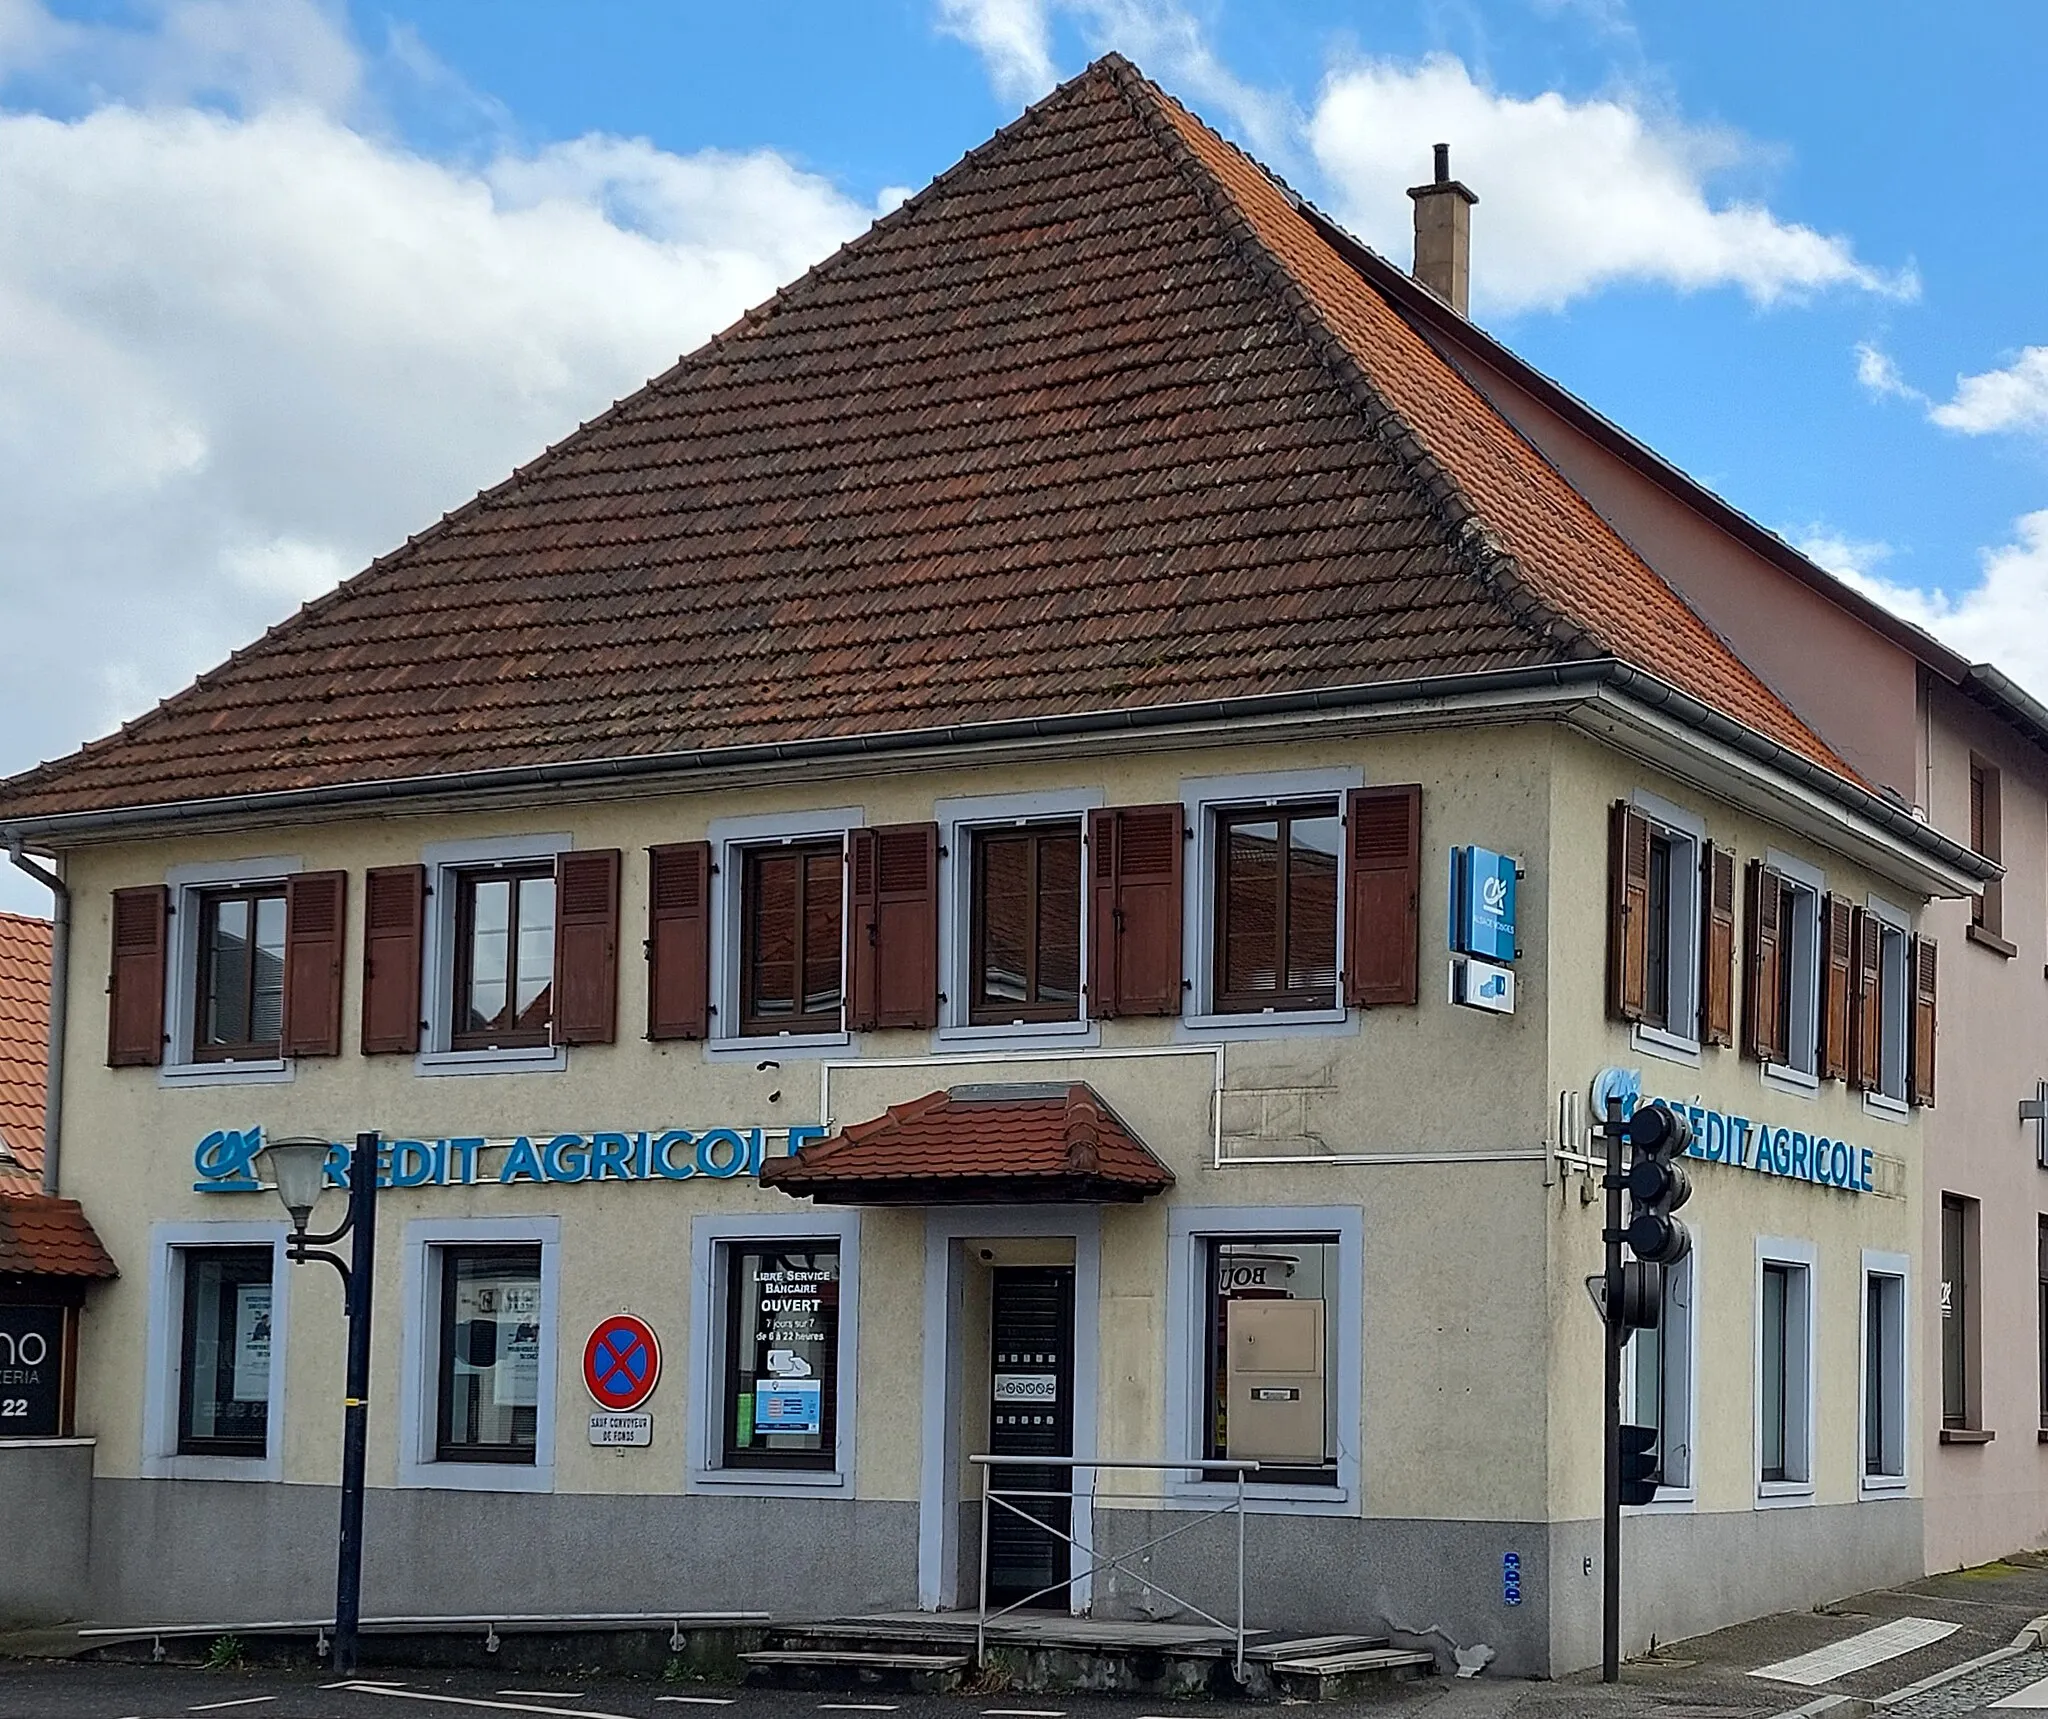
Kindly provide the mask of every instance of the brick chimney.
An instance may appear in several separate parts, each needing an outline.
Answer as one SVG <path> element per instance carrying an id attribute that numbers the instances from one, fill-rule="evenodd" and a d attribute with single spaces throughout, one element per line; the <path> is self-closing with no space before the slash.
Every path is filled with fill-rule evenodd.
<path id="1" fill-rule="evenodd" d="M 1474 192 L 1450 176 L 1448 143 L 1434 145 L 1434 182 L 1410 188 L 1408 194 L 1414 201 L 1414 258 L 1411 273 L 1414 279 L 1446 301 L 1460 316 L 1468 314 L 1469 280 L 1470 208 L 1478 200 Z"/>

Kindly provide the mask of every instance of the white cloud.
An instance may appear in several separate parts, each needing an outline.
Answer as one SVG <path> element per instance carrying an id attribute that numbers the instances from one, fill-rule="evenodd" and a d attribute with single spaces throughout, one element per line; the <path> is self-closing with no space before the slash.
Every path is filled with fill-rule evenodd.
<path id="1" fill-rule="evenodd" d="M 2002 369 L 1959 378 L 1954 398 L 1929 412 L 1933 423 L 1969 435 L 2048 428 L 2048 347 L 2033 346 L 2025 348 L 2013 363 Z"/>
<path id="2" fill-rule="evenodd" d="M 1857 378 L 1860 385 L 1875 397 L 1894 397 L 1907 399 L 1923 405 L 1929 404 L 1927 396 L 1923 392 L 1906 382 L 1895 361 L 1881 349 L 1869 342 L 1860 342 L 1854 348 L 1857 365 Z"/>
<path id="3" fill-rule="evenodd" d="M 1974 662 L 1992 662 L 2037 696 L 2048 700 L 2048 634 L 2039 623 L 2048 610 L 2048 508 L 2021 516 L 2015 523 L 2012 542 L 1982 552 L 1977 583 L 1957 593 L 1920 588 L 1886 579 L 1872 570 L 1889 554 L 1883 545 L 1855 544 L 1821 534 L 1804 539 L 1799 547 L 1847 583 L 1931 633 Z"/>
<path id="4" fill-rule="evenodd" d="M 174 6 L 150 32 L 86 32 L 19 0 L 0 0 L 0 85 L 70 77 L 85 60 L 126 80 L 116 92 L 73 101 L 62 116 L 0 108 L 0 774 L 60 753 L 166 695 L 322 589 L 505 475 L 860 230 L 871 211 L 771 151 L 676 156 L 639 140 L 594 136 L 454 166 L 408 151 L 344 114 L 360 79 L 327 11 L 288 0 Z"/>
<path id="5" fill-rule="evenodd" d="M 970 45 L 981 56 L 995 89 L 1004 98 L 1025 106 L 1057 83 L 1051 40 L 1050 0 L 939 0 L 939 28 Z"/>
<path id="6" fill-rule="evenodd" d="M 1392 258 L 1407 258 L 1412 228 L 1405 188 L 1425 178 L 1431 143 L 1451 142 L 1454 173 L 1481 195 L 1473 247 L 1473 298 L 1479 306 L 1503 312 L 1559 308 L 1574 298 L 1617 282 L 1642 281 L 1688 290 L 1733 285 L 1762 305 L 1839 286 L 1904 298 L 1918 293 L 1912 273 L 1886 274 L 1858 260 L 1848 240 L 1780 219 L 1756 203 L 1716 201 L 1709 192 L 1714 178 L 1750 153 L 1740 138 L 1653 115 L 1619 97 L 1574 101 L 1554 91 L 1523 99 L 1484 87 L 1457 58 L 1436 54 L 1416 64 L 1365 58 L 1341 63 L 1329 75 L 1309 123 L 1310 144 L 1333 189 L 1339 216 Z"/>

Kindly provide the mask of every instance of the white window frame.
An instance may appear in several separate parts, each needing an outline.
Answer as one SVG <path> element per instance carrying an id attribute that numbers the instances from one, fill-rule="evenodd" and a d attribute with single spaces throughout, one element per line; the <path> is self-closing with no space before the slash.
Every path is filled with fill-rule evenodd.
<path id="1" fill-rule="evenodd" d="M 1172 1461 L 1203 1459 L 1208 1353 L 1206 1248 L 1215 1241 L 1332 1234 L 1338 1247 L 1337 1296 L 1325 1316 L 1336 1321 L 1337 1376 L 1325 1384 L 1335 1395 L 1336 1485 L 1246 1480 L 1246 1509 L 1259 1514 L 1345 1516 L 1362 1515 L 1361 1450 L 1363 1353 L 1362 1208 L 1355 1206 L 1171 1207 L 1168 1212 L 1166 1455 Z M 1166 1478 L 1164 1503 L 1169 1507 L 1210 1508 L 1237 1493 L 1233 1480 L 1199 1479 L 1177 1470 Z"/>
<path id="2" fill-rule="evenodd" d="M 1643 789 L 1633 794 L 1632 805 L 1674 846 L 1671 890 L 1666 931 L 1668 954 L 1666 1020 L 1682 1022 L 1686 1030 L 1635 1023 L 1631 1036 L 1634 1047 L 1646 1055 L 1691 1066 L 1699 1065 L 1700 968 L 1702 865 L 1707 840 L 1704 819 Z"/>
<path id="3" fill-rule="evenodd" d="M 1183 959 L 1187 1007 L 1175 1023 L 1176 1041 L 1250 1040 L 1355 1034 L 1359 1027 L 1357 1012 L 1345 1008 L 1342 975 L 1345 955 L 1349 882 L 1348 847 L 1344 826 L 1348 792 L 1365 784 L 1363 770 L 1354 766 L 1184 779 L 1180 795 L 1190 839 L 1184 856 Z M 1215 891 L 1219 867 L 1215 820 L 1218 813 L 1244 808 L 1276 807 L 1314 799 L 1335 799 L 1339 825 L 1335 937 L 1339 975 L 1335 1007 L 1327 1009 L 1279 1009 L 1248 1013 L 1219 1013 L 1214 1008 Z"/>
<path id="4" fill-rule="evenodd" d="M 1880 924 L 1880 994 L 1884 1004 L 1881 1029 L 1880 1088 L 1863 1094 L 1866 1110 L 1897 1119 L 1909 1118 L 1912 1110 L 1907 1100 L 1914 977 L 1911 968 L 1912 919 L 1907 911 L 1873 894 L 1866 899 L 1865 912 Z"/>
<path id="5" fill-rule="evenodd" d="M 766 1497 L 853 1497 L 855 1493 L 856 1430 L 859 1410 L 860 1211 L 820 1209 L 807 1213 L 694 1217 L 691 1226 L 691 1316 L 689 1330 L 689 1401 L 685 1431 L 686 1489 L 697 1492 Z M 826 1469 L 727 1468 L 719 1465 L 722 1456 L 728 1283 L 727 1250 L 732 1245 L 780 1244 L 794 1246 L 823 1242 L 838 1246 L 840 1297 L 833 1467 Z"/>
<path id="6" fill-rule="evenodd" d="M 1696 1506 L 1698 1496 L 1700 1311 L 1702 1306 L 1701 1269 L 1705 1225 L 1689 1216 L 1688 1226 L 1693 1238 L 1690 1251 L 1677 1267 L 1667 1268 L 1666 1293 L 1660 1337 L 1668 1339 L 1671 1328 L 1679 1332 L 1681 1370 L 1675 1380 L 1667 1356 L 1664 1418 L 1674 1421 L 1683 1436 L 1685 1481 L 1659 1487 L 1657 1499 L 1646 1505 L 1629 1508 L 1633 1514 L 1688 1512 Z M 1635 1404 L 1637 1348 L 1633 1338 L 1625 1351 L 1624 1403 Z M 1675 1298 L 1669 1273 L 1678 1272 L 1683 1286 L 1682 1320 L 1675 1328 L 1668 1325 Z M 1667 1473 L 1671 1462 L 1666 1452 Z"/>
<path id="7" fill-rule="evenodd" d="M 1091 1018 L 1088 990 L 1090 917 L 1088 909 L 1089 847 L 1088 814 L 1105 804 L 1101 789 L 960 798 L 939 801 L 933 810 L 941 831 L 939 969 L 945 994 L 936 1039 L 942 1044 L 1018 1040 L 1050 1040 L 1090 1048 L 1100 1042 L 1100 1025 Z M 981 832 L 1070 823 L 1080 826 L 1082 857 L 1079 902 L 1081 1001 L 1076 1019 L 1066 1021 L 975 1024 L 971 1022 L 972 993 L 973 839 Z"/>
<path id="8" fill-rule="evenodd" d="M 712 851 L 710 946 L 713 1010 L 704 1052 L 710 1060 L 741 1060 L 770 1052 L 803 1058 L 825 1056 L 852 1043 L 847 1021 L 853 971 L 846 952 L 851 912 L 849 868 L 842 866 L 842 1007 L 839 1031 L 745 1036 L 740 1032 L 743 934 L 741 922 L 743 850 L 837 838 L 845 852 L 852 831 L 866 826 L 865 810 L 859 806 L 802 812 L 748 816 L 714 821 L 706 834 Z"/>
<path id="9" fill-rule="evenodd" d="M 291 1268 L 285 1254 L 290 1224 L 281 1219 L 157 1223 L 151 1227 L 141 1471 L 145 1478 L 282 1481 L 290 1307 Z M 272 1249 L 272 1326 L 265 1454 L 262 1458 L 178 1454 L 178 1413 L 183 1350 L 184 1254 L 199 1248 L 267 1246 Z"/>
<path id="10" fill-rule="evenodd" d="M 1860 1497 L 1896 1496 L 1909 1486 L 1912 1441 L 1911 1404 L 1912 1301 L 1911 1296 L 1911 1261 L 1909 1255 L 1865 1249 L 1861 1254 L 1859 1326 L 1857 1467 Z M 1869 1284 L 1876 1279 L 1891 1279 L 1898 1283 L 1899 1308 L 1894 1400 L 1882 1409 L 1887 1421 L 1896 1420 L 1902 1466 L 1896 1473 L 1870 1474 L 1868 1468 L 1867 1412 L 1869 1389 Z"/>
<path id="11" fill-rule="evenodd" d="M 165 871 L 171 909 L 167 954 L 164 1017 L 166 1035 L 165 1060 L 158 1070 L 158 1086 L 168 1088 L 289 1083 L 294 1077 L 294 1061 L 283 1056 L 234 1062 L 198 1061 L 193 1054 L 197 1025 L 199 901 L 205 891 L 283 881 L 303 871 L 303 860 L 296 856 L 269 856 L 174 866 Z"/>
<path id="12" fill-rule="evenodd" d="M 1789 930 L 1781 921 L 1778 928 L 1780 960 L 1793 962 L 1792 985 L 1795 1000 L 1788 1032 L 1789 1063 L 1763 1063 L 1759 1077 L 1769 1087 L 1812 1099 L 1819 1090 L 1819 1009 L 1824 958 L 1821 946 L 1821 906 L 1827 889 L 1822 871 L 1778 849 L 1767 851 L 1766 865 L 1796 889 L 1800 897 L 1793 926 Z"/>
<path id="13" fill-rule="evenodd" d="M 516 1217 L 412 1219 L 404 1230 L 402 1267 L 398 1485 L 407 1488 L 501 1492 L 543 1493 L 554 1491 L 557 1438 L 557 1378 L 560 1314 L 560 1217 L 550 1215 Z M 442 1250 L 452 1247 L 538 1245 L 541 1257 L 535 1451 L 533 1464 L 447 1461 L 437 1455 Z"/>
<path id="14" fill-rule="evenodd" d="M 1756 1241 L 1753 1281 L 1753 1468 L 1757 1508 L 1809 1505 L 1814 1501 L 1816 1460 L 1818 1258 L 1816 1246 L 1805 1239 L 1759 1236 Z M 1793 1269 L 1800 1292 L 1801 1307 L 1787 1307 L 1786 1360 L 1788 1407 L 1796 1400 L 1803 1435 L 1801 1476 L 1772 1481 L 1762 1479 L 1764 1326 L 1763 1313 L 1764 1268 L 1767 1263 Z M 1789 1431 L 1787 1457 L 1792 1454 Z"/>
<path id="15" fill-rule="evenodd" d="M 428 1076 L 515 1072 L 557 1072 L 567 1067 L 567 1051 L 558 1044 L 458 1051 L 450 1046 L 455 1011 L 457 873 L 498 866 L 552 860 L 575 846 L 571 835 L 563 833 L 489 838 L 430 845 L 421 851 L 429 892 L 423 917 L 421 1020 L 425 1023 L 422 1048 L 414 1060 L 414 1073 Z"/>

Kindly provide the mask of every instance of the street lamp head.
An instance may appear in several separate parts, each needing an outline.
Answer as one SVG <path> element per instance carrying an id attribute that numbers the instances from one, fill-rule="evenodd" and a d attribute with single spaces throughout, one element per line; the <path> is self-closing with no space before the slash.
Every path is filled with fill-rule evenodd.
<path id="1" fill-rule="evenodd" d="M 304 1234 L 314 1207 L 326 1183 L 326 1165 L 332 1147 L 327 1140 L 308 1137 L 289 1137 L 271 1140 L 266 1146 L 264 1155 L 281 1201 L 290 1212 L 296 1232 Z"/>

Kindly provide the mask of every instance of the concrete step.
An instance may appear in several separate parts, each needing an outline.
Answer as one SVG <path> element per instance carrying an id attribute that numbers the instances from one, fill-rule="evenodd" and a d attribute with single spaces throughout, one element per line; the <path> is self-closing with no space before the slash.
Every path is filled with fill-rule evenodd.
<path id="1" fill-rule="evenodd" d="M 1324 1654 L 1360 1652 L 1388 1648 L 1389 1640 L 1385 1636 L 1330 1635 L 1247 1644 L 1247 1658 L 1270 1662 L 1301 1659 Z"/>
<path id="2" fill-rule="evenodd" d="M 1270 1671 L 1275 1691 L 1287 1698 L 1320 1702 L 1354 1700 L 1383 1685 L 1431 1676 L 1436 1670 L 1435 1657 L 1431 1654 L 1383 1647 L 1311 1654 L 1272 1661 Z"/>
<path id="3" fill-rule="evenodd" d="M 973 1662 L 967 1653 L 930 1653 L 783 1646 L 740 1654 L 748 1686 L 840 1691 L 885 1690 L 915 1694 L 945 1694 L 957 1687 Z"/>

